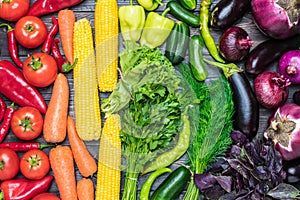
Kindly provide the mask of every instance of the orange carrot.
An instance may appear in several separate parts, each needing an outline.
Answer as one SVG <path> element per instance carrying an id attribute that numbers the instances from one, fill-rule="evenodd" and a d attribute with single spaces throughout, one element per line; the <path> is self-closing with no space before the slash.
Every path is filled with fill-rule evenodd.
<path id="1" fill-rule="evenodd" d="M 97 164 L 94 158 L 92 157 L 85 144 L 81 139 L 78 134 L 76 128 L 74 120 L 69 116 L 68 115 L 67 122 L 67 129 L 68 137 L 73 154 L 75 162 L 81 175 L 85 177 L 92 176 L 97 170 Z"/>
<path id="2" fill-rule="evenodd" d="M 94 200 L 94 185 L 91 179 L 89 178 L 81 178 L 77 183 L 77 189 L 78 199 L 81 200 Z"/>
<path id="3" fill-rule="evenodd" d="M 68 110 L 69 100 L 69 90 L 68 81 L 66 77 L 61 73 L 59 73 L 56 78 L 52 91 L 52 95 L 45 115 L 43 129 L 43 135 L 45 140 L 50 143 L 59 143 L 63 141 L 66 137 L 66 131 Z"/>
<path id="4" fill-rule="evenodd" d="M 60 195 L 61 200 L 77 200 L 77 194 L 76 181 L 75 174 L 74 161 L 73 157 L 72 152 L 69 146 L 65 146 L 59 145 L 50 150 L 49 157 L 51 166 L 54 176 Z"/>
<path id="5" fill-rule="evenodd" d="M 65 56 L 70 63 L 72 64 L 74 63 L 73 44 L 73 40 L 74 24 L 76 19 L 75 17 L 75 13 L 71 10 L 60 10 L 58 13 L 58 20 L 60 37 L 61 37 L 62 46 Z"/>

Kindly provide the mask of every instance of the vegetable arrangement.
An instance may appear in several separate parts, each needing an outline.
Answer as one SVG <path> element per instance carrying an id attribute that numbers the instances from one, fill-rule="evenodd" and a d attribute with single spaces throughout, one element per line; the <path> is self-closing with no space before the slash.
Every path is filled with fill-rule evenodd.
<path id="1" fill-rule="evenodd" d="M 296 88 L 299 82 L 298 68 L 299 62 L 298 9 L 297 2 L 286 2 L 223 0 L 217 1 L 203 0 L 198 3 L 193 0 L 172 0 L 165 2 L 157 0 L 140 0 L 120 3 L 114 0 L 99 0 L 93 3 L 92 14 L 84 17 L 74 12 L 81 4 L 90 5 L 88 1 L 37 0 L 33 2 L 14 0 L 10 1 L 2 0 L 0 4 L 0 27 L 7 29 L 5 33 L 9 54 L 0 61 L 0 123 L 0 151 L 9 152 L 13 165 L 0 156 L 0 199 L 85 199 L 121 199 L 125 200 L 144 199 L 183 199 L 190 200 L 202 198 L 211 199 L 261 198 L 270 199 L 298 198 L 300 191 L 291 185 L 300 182 L 300 177 L 292 168 L 300 157 L 298 149 L 299 116 L 300 92 Z M 257 44 L 257 37 L 243 25 L 242 16 L 253 14 L 253 23 L 263 41 Z M 277 16 L 266 20 L 261 15 L 263 4 L 275 9 L 267 13 Z M 19 5 L 11 11 L 12 1 Z M 46 23 L 47 16 L 52 23 Z M 96 146 L 97 157 L 93 152 Z"/>

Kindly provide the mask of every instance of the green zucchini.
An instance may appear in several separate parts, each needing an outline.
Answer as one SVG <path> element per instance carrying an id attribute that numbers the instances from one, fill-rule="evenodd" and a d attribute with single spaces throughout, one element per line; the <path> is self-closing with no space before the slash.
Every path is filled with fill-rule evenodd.
<path id="1" fill-rule="evenodd" d="M 196 0 L 178 0 L 181 5 L 185 8 L 189 10 L 194 10 L 196 8 L 196 4 L 197 4 Z"/>
<path id="2" fill-rule="evenodd" d="M 190 40 L 189 47 L 190 64 L 191 70 L 196 80 L 197 79 L 199 81 L 204 81 L 206 78 L 208 74 L 207 68 L 203 58 L 203 53 L 204 41 L 201 35 L 193 35 Z"/>
<path id="3" fill-rule="evenodd" d="M 167 3 L 167 8 L 172 15 L 179 20 L 184 22 L 189 25 L 193 27 L 200 27 L 200 17 L 196 15 L 192 12 L 191 11 L 186 9 L 182 6 L 181 7 L 180 3 L 174 0 L 172 0 Z"/>
<path id="4" fill-rule="evenodd" d="M 166 47 L 165 56 L 175 65 L 180 63 L 184 58 L 189 45 L 190 30 L 188 25 L 185 23 L 181 21 L 177 21 L 175 24 L 173 29 L 166 42 Z"/>
<path id="5" fill-rule="evenodd" d="M 183 166 L 180 166 L 172 172 L 169 175 L 158 187 L 154 192 L 152 196 L 151 195 L 151 200 L 173 200 L 177 198 L 187 185 L 190 180 L 191 176 L 190 170 Z"/>

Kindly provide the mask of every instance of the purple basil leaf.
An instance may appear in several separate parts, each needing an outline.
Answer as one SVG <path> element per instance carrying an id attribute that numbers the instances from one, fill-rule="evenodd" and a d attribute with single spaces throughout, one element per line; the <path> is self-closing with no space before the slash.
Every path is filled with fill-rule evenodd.
<path id="1" fill-rule="evenodd" d="M 228 176 L 216 176 L 215 178 L 216 180 L 223 189 L 227 192 L 231 192 L 232 190 L 232 178 Z"/>
<path id="2" fill-rule="evenodd" d="M 229 159 L 231 160 L 228 160 L 229 165 L 239 173 L 245 178 L 248 179 L 249 177 L 249 176 L 246 169 L 242 166 L 238 160 L 234 159 Z"/>
<path id="3" fill-rule="evenodd" d="M 199 188 L 202 193 L 203 191 L 213 187 L 217 182 L 214 175 L 213 175 L 209 173 L 204 173 L 206 174 L 194 174 L 194 181 L 195 185 Z"/>
<path id="4" fill-rule="evenodd" d="M 240 146 L 236 145 L 232 145 L 229 152 L 231 154 L 228 156 L 232 157 L 236 157 L 240 156 L 242 149 Z"/>
<path id="5" fill-rule="evenodd" d="M 249 141 L 246 136 L 246 135 L 241 132 L 237 130 L 232 130 L 234 131 L 231 131 L 230 135 L 232 139 L 234 144 L 244 145 L 245 143 L 249 142 Z"/>
<path id="6" fill-rule="evenodd" d="M 266 194 L 269 190 L 270 188 L 268 184 L 264 182 L 261 182 L 257 184 L 255 190 L 256 191 L 260 194 L 262 195 Z"/>
<path id="7" fill-rule="evenodd" d="M 270 190 L 267 194 L 268 195 L 276 199 L 292 199 L 290 198 L 297 199 L 295 198 L 299 199 L 300 191 L 295 187 L 291 185 L 283 183 L 281 183 L 276 187 Z"/>
<path id="8" fill-rule="evenodd" d="M 251 172 L 254 177 L 258 180 L 269 180 L 267 179 L 271 178 L 271 174 L 266 166 L 257 166 L 259 167 L 255 167 L 252 172 Z"/>
<path id="9" fill-rule="evenodd" d="M 203 193 L 207 199 L 217 199 L 222 196 L 227 192 L 221 188 L 223 187 L 219 186 L 221 185 L 216 184 L 214 187 L 207 190 L 203 192 Z"/>

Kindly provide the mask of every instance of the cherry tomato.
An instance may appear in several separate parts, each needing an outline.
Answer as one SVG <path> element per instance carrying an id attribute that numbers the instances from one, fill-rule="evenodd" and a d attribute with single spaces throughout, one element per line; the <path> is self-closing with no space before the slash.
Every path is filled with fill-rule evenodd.
<path id="1" fill-rule="evenodd" d="M 44 192 L 46 193 L 41 193 L 34 197 L 32 200 L 47 200 L 45 199 L 50 200 L 59 200 L 61 199 L 54 194 L 49 192 Z"/>
<path id="2" fill-rule="evenodd" d="M 0 18 L 5 20 L 13 22 L 18 20 L 22 17 L 26 15 L 29 9 L 30 5 L 30 4 L 29 0 L 3 0 L 1 1 L 0 12 Z"/>
<path id="3" fill-rule="evenodd" d="M 21 172 L 26 178 L 34 180 L 40 179 L 46 176 L 48 173 L 50 169 L 50 164 L 48 155 L 43 151 L 39 149 L 33 149 L 28 151 L 24 154 L 23 155 L 20 160 L 20 170 Z"/>
<path id="4" fill-rule="evenodd" d="M 58 68 L 55 59 L 51 56 L 45 53 L 39 52 L 30 56 L 24 61 L 23 68 L 23 72 L 24 76 L 28 83 L 34 86 L 39 87 L 44 87 L 48 86 L 52 83 L 53 83 L 56 77 L 58 72 Z"/>
<path id="5" fill-rule="evenodd" d="M 22 140 L 32 140 L 37 138 L 41 133 L 43 126 L 43 119 L 42 115 L 39 110 L 33 107 L 29 106 L 24 106 L 26 107 L 22 107 L 14 112 L 14 113 L 11 120 L 11 129 L 13 133 L 14 133 L 16 137 Z"/>
<path id="6" fill-rule="evenodd" d="M 0 180 L 2 181 L 11 179 L 15 177 L 19 171 L 19 165 L 20 161 L 18 156 L 16 152 L 8 148 L 0 148 Z"/>
<path id="7" fill-rule="evenodd" d="M 45 24 L 40 18 L 33 16 L 25 16 L 20 19 L 17 22 L 14 29 L 15 33 L 16 40 L 17 40 L 19 44 L 26 48 L 35 48 L 42 44 L 45 40 L 48 32 Z"/>

